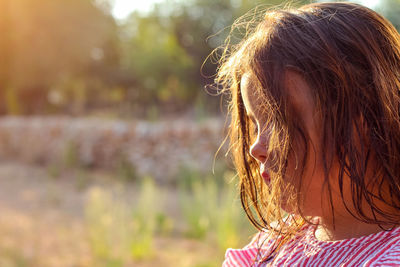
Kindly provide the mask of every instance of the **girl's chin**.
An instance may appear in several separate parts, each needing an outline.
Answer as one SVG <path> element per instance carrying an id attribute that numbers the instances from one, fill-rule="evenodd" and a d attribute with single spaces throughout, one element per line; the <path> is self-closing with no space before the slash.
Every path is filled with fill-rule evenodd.
<path id="1" fill-rule="evenodd" d="M 281 209 L 287 213 L 292 214 L 298 214 L 297 201 L 293 199 L 289 200 L 290 197 L 286 194 L 283 194 L 281 197 L 281 204 L 280 202 Z"/>
<path id="2" fill-rule="evenodd" d="M 297 213 L 295 207 L 292 206 L 294 205 L 290 205 L 287 203 L 282 203 L 281 208 L 283 211 L 289 214 L 298 214 L 298 211 Z"/>

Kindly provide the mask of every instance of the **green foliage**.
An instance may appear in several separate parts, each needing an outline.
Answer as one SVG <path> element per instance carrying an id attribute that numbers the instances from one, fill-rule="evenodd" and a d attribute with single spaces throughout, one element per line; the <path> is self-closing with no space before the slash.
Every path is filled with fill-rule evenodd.
<path id="1" fill-rule="evenodd" d="M 79 153 L 78 147 L 77 146 L 75 142 L 71 141 L 69 141 L 66 145 L 63 157 L 63 161 L 64 165 L 68 168 L 75 168 L 79 166 L 80 166 Z"/>
<path id="2" fill-rule="evenodd" d="M 216 224 L 216 240 L 219 248 L 223 251 L 230 247 L 237 247 L 243 240 L 246 236 L 244 234 L 250 235 L 252 229 L 248 221 L 240 204 L 240 200 L 238 198 L 237 189 L 232 182 L 233 173 L 229 172 L 224 173 L 226 184 L 221 190 L 221 195 L 219 209 L 219 217 Z"/>
<path id="3" fill-rule="evenodd" d="M 136 239 L 130 241 L 130 247 L 131 255 L 136 259 L 141 259 L 146 257 L 152 254 L 153 239 L 156 231 L 157 221 L 157 216 L 159 209 L 158 204 L 161 199 L 159 193 L 158 193 L 153 180 L 150 178 L 145 178 L 142 182 L 142 184 L 140 192 L 140 196 L 137 202 L 137 206 L 133 214 L 133 231 Z"/>
<path id="4" fill-rule="evenodd" d="M 232 172 L 226 171 L 223 177 L 204 177 L 198 173 L 186 171 L 186 178 L 181 178 L 180 189 L 180 203 L 183 216 L 187 226 L 187 236 L 202 240 L 207 239 L 212 240 L 221 251 L 225 251 L 227 247 L 236 247 L 248 237 L 249 237 L 252 229 L 243 212 L 238 198 L 236 189 L 231 181 L 233 176 Z"/>
<path id="5" fill-rule="evenodd" d="M 138 177 L 136 169 L 133 165 L 128 159 L 126 155 L 122 153 L 119 158 L 119 159 L 116 164 L 116 170 L 119 177 L 126 181 L 130 181 L 132 182 L 136 181 Z"/>
<path id="6" fill-rule="evenodd" d="M 380 13 L 384 16 L 389 20 L 391 21 L 398 31 L 400 31 L 400 15 L 399 17 L 400 11 L 400 0 L 380 0 L 378 4 L 374 9 Z"/>
<path id="7" fill-rule="evenodd" d="M 47 172 L 50 178 L 54 179 L 58 179 L 60 177 L 61 173 L 60 167 L 59 164 L 52 163 L 47 166 Z"/>
<path id="8" fill-rule="evenodd" d="M 137 196 L 133 202 L 127 200 L 124 196 L 122 189 L 112 192 L 97 187 L 90 190 L 85 210 L 85 215 L 91 249 L 94 256 L 99 264 L 108 264 L 100 266 L 124 266 L 129 262 L 148 259 L 154 256 L 154 241 L 155 235 L 171 236 L 174 226 L 172 219 L 166 213 L 162 212 L 161 204 L 165 202 L 165 197 L 160 189 L 156 186 L 151 178 L 144 178 L 139 188 Z M 187 169 L 186 174 L 191 174 L 192 178 L 183 181 L 179 187 L 179 195 L 182 214 L 187 227 L 185 233 L 192 238 L 204 240 L 218 247 L 222 254 L 229 247 L 236 247 L 246 242 L 252 230 L 243 213 L 239 204 L 236 191 L 232 183 L 218 183 L 215 178 L 208 177 L 201 181 L 198 172 Z M 225 176 L 218 178 L 225 181 L 232 178 L 233 174 L 225 171 Z M 214 263 L 204 262 L 203 266 L 214 266 Z"/>
<path id="9" fill-rule="evenodd" d="M 193 0 L 189 1 L 175 0 L 160 2 L 150 13 L 132 13 L 127 20 L 116 22 L 110 15 L 111 1 L 103 0 L 40 0 L 33 2 L 29 0 L 20 0 L 10 1 L 0 0 L 0 28 L 3 34 L 0 40 L 0 88 L 7 88 L 0 91 L 0 113 L 19 114 L 42 113 L 66 113 L 79 115 L 98 110 L 104 110 L 120 115 L 133 114 L 138 117 L 156 119 L 168 112 L 180 112 L 189 109 L 201 118 L 211 112 L 219 113 L 219 99 L 208 95 L 201 88 L 208 84 L 212 84 L 217 65 L 206 59 L 212 50 L 222 45 L 234 20 L 259 4 L 266 8 L 288 1 L 274 0 L 266 1 L 256 0 Z M 381 0 L 375 9 L 390 20 L 399 29 L 400 0 Z M 238 42 L 244 34 L 239 32 L 232 42 Z M 294 5 L 301 5 L 310 1 L 296 1 Z"/>
<path id="10" fill-rule="evenodd" d="M 89 176 L 86 170 L 82 169 L 79 169 L 75 171 L 76 175 L 75 185 L 78 191 L 83 191 L 89 186 L 89 182 L 90 182 Z"/>
<path id="11" fill-rule="evenodd" d="M 215 182 L 210 179 L 210 180 L 203 181 L 199 180 L 192 183 L 190 192 L 181 192 L 181 198 L 182 212 L 185 218 L 185 220 L 188 226 L 187 235 L 194 238 L 200 239 L 204 239 L 208 233 L 215 225 L 213 219 L 217 210 L 216 204 L 218 203 L 217 187 Z"/>
<path id="12" fill-rule="evenodd" d="M 21 104 L 18 99 L 17 93 L 15 89 L 8 87 L 7 87 L 5 91 L 5 101 L 6 107 L 10 115 L 19 115 L 22 113 L 22 109 Z"/>
<path id="13" fill-rule="evenodd" d="M 95 188 L 90 191 L 89 198 L 85 211 L 90 243 L 94 255 L 99 262 L 113 262 L 113 266 L 123 266 L 130 261 L 150 258 L 153 254 L 153 240 L 155 235 L 160 227 L 166 229 L 166 224 L 171 224 L 170 220 L 160 212 L 160 203 L 163 203 L 163 198 L 161 193 L 155 185 L 152 179 L 146 177 L 143 181 L 140 187 L 139 196 L 133 204 L 123 199 L 120 191 L 114 195 L 100 188 Z"/>
<path id="14" fill-rule="evenodd" d="M 231 23 L 234 17 L 240 14 L 244 8 L 258 1 L 236 1 L 236 6 L 227 0 L 217 2 L 201 0 L 187 2 L 179 1 L 169 1 L 161 4 L 148 14 L 133 13 L 127 21 L 117 24 L 110 15 L 111 2 L 102 0 L 70 0 L 39 0 L 33 3 L 27 0 L 1 1 L 0 18 L 0 29 L 4 29 L 3 37 L 0 41 L 0 88 L 12 88 L 7 97 L 7 103 L 0 103 L 0 112 L 14 113 L 33 113 L 64 112 L 74 114 L 83 114 L 90 110 L 103 108 L 120 112 L 130 112 L 143 117 L 164 114 L 164 111 L 174 112 L 192 108 L 195 101 L 201 101 L 206 104 L 205 109 L 214 105 L 214 109 L 218 108 L 218 99 L 207 97 L 203 90 L 199 90 L 204 85 L 212 82 L 212 78 L 201 76 L 200 66 L 210 52 L 217 44 L 222 44 L 222 38 L 207 38 Z M 206 68 L 206 75 L 215 73 L 216 66 L 208 64 Z M 149 106 L 161 111 L 146 111 Z"/>
<path id="15" fill-rule="evenodd" d="M 159 212 L 156 216 L 156 220 L 157 230 L 160 234 L 166 236 L 170 235 L 172 231 L 174 226 L 173 221 L 171 218 L 164 213 L 163 212 Z"/>
<path id="16" fill-rule="evenodd" d="M 172 103 L 177 107 L 194 99 L 198 92 L 199 85 L 194 77 L 198 76 L 198 73 L 194 73 L 195 67 L 193 60 L 181 46 L 167 18 L 163 18 L 160 13 L 152 13 L 151 15 L 143 16 L 135 12 L 129 19 L 127 23 L 124 27 L 128 30 L 135 29 L 134 33 L 130 35 L 129 39 L 123 46 L 125 55 L 124 62 L 139 79 L 136 86 L 137 94 L 137 100 L 140 100 L 143 104 L 152 106 L 156 104 L 160 106 Z"/>
<path id="17" fill-rule="evenodd" d="M 32 259 L 27 259 L 27 258 L 21 251 L 17 251 L 10 249 L 6 248 L 2 248 L 0 254 L 0 265 L 5 267 L 9 266 L 10 267 L 23 267 L 32 266 L 32 264 L 35 264 Z"/>
<path id="18" fill-rule="evenodd" d="M 91 0 L 39 0 L 34 2 L 26 0 L 1 1 L 0 17 L 5 18 L 0 20 L 0 29 L 6 28 L 6 33 L 0 41 L 0 58 L 5 60 L 0 60 L 0 71 L 7 76 L 1 79 L 0 86 L 12 87 L 14 97 L 7 100 L 13 104 L 7 106 L 7 113 L 15 112 L 15 102 L 14 98 L 18 100 L 18 105 L 24 108 L 23 113 L 41 113 L 46 112 L 51 104 L 47 98 L 50 89 L 56 90 L 63 77 L 78 78 L 83 75 L 87 79 L 90 73 L 87 71 L 93 63 L 98 61 L 94 55 L 94 51 L 103 49 L 117 34 L 113 19 L 95 6 Z M 102 59 L 106 59 L 109 51 L 103 51 Z"/>

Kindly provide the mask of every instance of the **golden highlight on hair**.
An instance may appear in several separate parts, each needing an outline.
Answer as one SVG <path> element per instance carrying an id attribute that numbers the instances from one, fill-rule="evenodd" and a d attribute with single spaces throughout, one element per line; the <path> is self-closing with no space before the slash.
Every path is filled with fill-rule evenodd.
<path id="1" fill-rule="evenodd" d="M 307 153 L 311 153 L 306 132 L 301 119 L 293 110 L 284 86 L 285 73 L 288 68 L 299 73 L 309 85 L 313 99 L 322 121 L 321 134 L 324 146 L 323 150 L 324 176 L 328 199 L 332 200 L 331 183 L 327 178 L 334 157 L 338 158 L 340 165 L 338 183 L 343 200 L 344 175 L 349 176 L 353 203 L 344 203 L 353 216 L 364 222 L 394 227 L 400 223 L 400 37 L 394 26 L 374 11 L 355 3 L 314 3 L 300 8 L 264 11 L 263 16 L 255 16 L 249 21 L 238 20 L 233 26 L 231 36 L 224 45 L 216 80 L 216 85 L 229 95 L 229 111 L 231 118 L 229 130 L 230 142 L 230 151 L 240 178 L 240 195 L 243 207 L 253 225 L 260 229 L 269 229 L 289 237 L 308 219 L 302 213 L 300 206 L 301 198 L 296 194 L 302 186 L 300 178 L 296 188 L 286 188 L 282 179 L 289 155 L 295 142 L 302 142 L 305 148 L 303 155 L 296 155 L 297 174 L 301 179 L 306 162 Z M 257 79 L 254 86 L 263 100 L 266 119 L 271 134 L 267 149 L 275 152 L 272 184 L 267 186 L 260 175 L 258 163 L 249 154 L 251 144 L 254 140 L 254 126 L 245 111 L 240 88 L 240 81 L 244 74 L 250 74 Z M 283 197 L 296 207 L 298 217 L 290 216 L 292 223 L 284 223 L 288 216 L 281 210 Z M 370 161 L 371 152 L 375 155 L 376 163 L 372 180 L 366 180 L 366 167 Z M 238 45 L 230 43 L 234 32 L 246 33 L 243 39 Z M 382 202 L 396 212 L 390 213 L 381 209 L 377 202 Z M 330 200 L 330 207 L 334 212 L 334 204 Z M 368 211 L 363 208 L 367 203 Z"/>

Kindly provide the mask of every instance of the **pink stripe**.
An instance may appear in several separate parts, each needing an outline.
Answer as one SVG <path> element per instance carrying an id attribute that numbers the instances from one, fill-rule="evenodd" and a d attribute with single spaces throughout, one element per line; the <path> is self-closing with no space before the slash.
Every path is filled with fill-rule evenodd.
<path id="1" fill-rule="evenodd" d="M 254 260 L 256 253 L 257 252 L 253 249 L 254 250 L 249 250 L 245 251 L 247 262 L 251 264 Z"/>
<path id="2" fill-rule="evenodd" d="M 304 257 L 299 263 L 300 266 L 309 266 L 311 264 L 310 261 L 313 257 Z"/>
<path id="3" fill-rule="evenodd" d="M 391 252 L 387 254 L 387 257 L 398 258 L 400 259 L 400 251 L 396 251 L 398 252 Z"/>
<path id="4" fill-rule="evenodd" d="M 297 260 L 296 257 L 298 257 L 303 254 L 298 250 L 299 246 L 301 249 L 301 243 L 300 241 L 313 229 L 310 229 L 311 225 L 308 226 L 303 226 L 302 230 L 301 228 L 299 234 L 294 237 L 295 238 L 291 240 L 281 248 L 281 251 L 277 251 L 277 255 L 275 259 L 274 260 L 274 265 L 279 266 L 288 264 L 289 267 L 290 265 L 288 262 L 292 257 L 292 261 Z M 290 255 L 289 257 L 287 256 Z"/>
<path id="5" fill-rule="evenodd" d="M 335 254 L 337 256 L 332 258 L 331 262 L 331 266 L 335 266 L 339 265 L 340 262 L 354 252 L 354 248 L 355 249 L 353 245 L 359 240 L 355 239 L 354 240 L 350 240 L 348 244 L 345 245 L 347 246 L 342 247 L 341 246 Z"/>
<path id="6" fill-rule="evenodd" d="M 298 258 L 302 255 L 303 255 L 301 250 L 298 249 L 301 248 L 301 243 L 298 243 L 294 245 L 298 245 L 296 247 L 292 246 L 290 247 L 293 248 L 290 252 L 288 250 L 290 249 L 285 250 L 288 251 L 290 253 L 282 253 L 284 254 L 279 253 L 278 255 L 283 255 L 283 257 L 281 257 L 281 261 L 279 263 L 279 257 L 277 263 L 278 266 L 283 265 L 292 266 Z M 286 255 L 290 254 L 289 255 L 289 256 Z"/>
<path id="7" fill-rule="evenodd" d="M 238 258 L 236 258 L 242 262 L 243 263 L 239 266 L 247 266 L 249 265 L 248 258 L 247 260 L 246 255 L 243 254 L 245 253 L 239 253 L 237 254 Z"/>
<path id="8" fill-rule="evenodd" d="M 386 232 L 378 233 L 367 238 L 349 240 L 344 242 L 337 242 L 337 244 L 332 244 L 320 242 L 316 242 L 308 239 L 313 233 L 309 231 L 300 234 L 283 246 L 277 254 L 276 258 L 270 264 L 273 266 L 343 266 L 400 266 L 400 227 L 392 232 Z M 259 233 L 245 249 L 238 250 L 230 249 L 227 252 L 223 267 L 250 267 L 257 255 L 259 246 L 258 242 L 263 236 Z M 262 247 L 262 252 L 268 252 L 274 241 L 268 240 Z M 315 254 L 312 253 L 315 248 Z"/>
<path id="9" fill-rule="evenodd" d="M 378 263 L 380 264 L 375 266 L 386 266 L 384 267 L 391 266 L 398 266 L 396 267 L 400 266 L 400 259 L 390 259 L 386 260 Z"/>
<path id="10" fill-rule="evenodd" d="M 230 262 L 232 260 L 225 255 L 225 259 L 222 265 L 222 267 L 231 267 L 232 266 Z"/>
<path id="11" fill-rule="evenodd" d="M 385 232 L 375 236 L 375 238 L 366 246 L 361 246 L 359 247 L 361 248 L 357 249 L 357 253 L 355 257 L 348 263 L 351 265 L 356 266 L 360 265 L 363 260 L 365 261 L 366 257 L 371 256 L 371 249 L 375 248 L 381 244 L 385 241 Z M 368 241 L 370 240 L 365 240 Z"/>
<path id="12" fill-rule="evenodd" d="M 276 264 L 277 266 L 284 265 L 290 266 L 292 265 L 303 255 L 302 250 L 302 242 L 305 242 L 304 237 L 313 232 L 313 228 L 307 228 L 309 229 L 304 228 L 302 232 L 303 232 L 303 235 L 297 235 L 294 239 L 290 241 L 288 245 L 284 246 L 284 248 L 282 252 L 277 254 Z M 308 226 L 311 227 L 313 226 Z"/>
<path id="13" fill-rule="evenodd" d="M 258 243 L 261 239 L 263 235 L 262 232 L 260 232 L 256 234 L 251 240 L 249 244 L 244 247 L 244 249 L 253 248 L 258 247 L 259 245 Z"/>
<path id="14" fill-rule="evenodd" d="M 367 264 L 371 264 L 375 262 L 373 261 L 376 261 L 381 257 L 387 252 L 388 252 L 391 247 L 393 244 L 398 242 L 398 240 L 393 238 L 389 242 L 385 243 L 377 253 L 370 259 L 365 263 Z"/>
<path id="15" fill-rule="evenodd" d="M 245 264 L 242 260 L 240 256 L 241 255 L 236 255 L 238 256 L 232 259 L 234 264 L 231 265 L 233 266 L 245 266 Z"/>
<path id="16" fill-rule="evenodd" d="M 246 262 L 244 257 L 242 256 L 243 252 L 244 251 L 236 250 L 229 250 L 227 253 L 226 258 L 227 258 L 229 263 L 231 262 L 233 263 L 227 266 L 246 266 L 245 264 Z"/>
<path id="17" fill-rule="evenodd" d="M 317 254 L 309 257 L 308 261 L 310 261 L 309 265 L 322 266 L 331 266 L 329 265 L 322 264 L 322 262 L 329 259 L 327 256 L 329 256 L 328 251 L 324 250 L 326 251 L 321 251 Z"/>

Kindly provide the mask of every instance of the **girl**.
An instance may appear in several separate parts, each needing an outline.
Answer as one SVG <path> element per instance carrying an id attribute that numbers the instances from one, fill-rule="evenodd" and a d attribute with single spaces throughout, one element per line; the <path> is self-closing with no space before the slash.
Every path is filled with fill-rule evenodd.
<path id="1" fill-rule="evenodd" d="M 229 94 L 231 119 L 230 132 L 231 150 L 240 179 L 240 193 L 242 204 L 250 220 L 260 231 L 244 249 L 228 249 L 223 266 L 400 266 L 400 35 L 387 20 L 368 8 L 353 3 L 315 3 L 291 10 L 268 11 L 251 31 L 246 23 L 247 35 L 238 45 L 226 45 L 216 80 Z"/>

